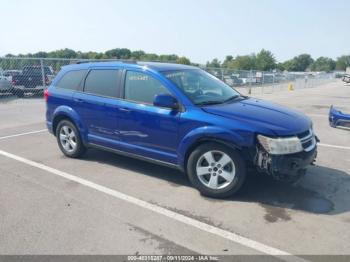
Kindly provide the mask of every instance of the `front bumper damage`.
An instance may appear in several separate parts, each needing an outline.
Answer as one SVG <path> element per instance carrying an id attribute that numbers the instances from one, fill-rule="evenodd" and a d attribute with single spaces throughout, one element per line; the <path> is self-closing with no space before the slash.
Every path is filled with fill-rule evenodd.
<path id="1" fill-rule="evenodd" d="M 303 151 L 298 153 L 285 155 L 272 155 L 268 153 L 262 148 L 258 148 L 255 160 L 255 165 L 258 169 L 258 171 L 266 173 L 272 176 L 275 180 L 293 181 L 297 180 L 304 175 L 307 167 L 315 162 L 317 155 L 317 146 L 316 144 L 311 150 L 307 151 Z M 318 138 L 315 137 L 316 141 L 319 142 Z"/>

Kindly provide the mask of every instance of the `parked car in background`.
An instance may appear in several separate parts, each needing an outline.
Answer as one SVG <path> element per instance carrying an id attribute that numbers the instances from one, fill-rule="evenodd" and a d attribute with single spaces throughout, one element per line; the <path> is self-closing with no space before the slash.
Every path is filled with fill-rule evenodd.
<path id="1" fill-rule="evenodd" d="M 257 84 L 259 82 L 258 78 L 251 76 L 247 76 L 249 77 L 242 77 L 239 79 L 243 81 L 241 82 L 244 84 Z"/>
<path id="2" fill-rule="evenodd" d="M 234 87 L 235 86 L 239 86 L 243 84 L 243 80 L 238 78 L 237 76 L 231 75 L 225 75 L 224 78 L 224 82 L 230 86 Z"/>
<path id="3" fill-rule="evenodd" d="M 277 82 L 275 80 L 275 74 L 273 73 L 262 73 L 261 81 L 262 83 L 266 83 L 269 84 Z"/>
<path id="4" fill-rule="evenodd" d="M 20 75 L 22 71 L 20 70 L 6 70 L 4 71 L 4 75 L 10 83 L 11 82 L 12 82 L 13 75 L 14 76 Z"/>
<path id="5" fill-rule="evenodd" d="M 329 113 L 329 122 L 331 127 L 349 129 L 350 131 L 350 114 L 347 114 L 343 113 L 332 106 L 331 107 Z"/>
<path id="6" fill-rule="evenodd" d="M 285 82 L 287 80 L 287 76 L 284 74 L 280 73 L 276 73 L 274 76 L 274 80 L 276 83 Z"/>
<path id="7" fill-rule="evenodd" d="M 350 74 L 345 74 L 342 79 L 345 83 L 350 83 Z"/>
<path id="8" fill-rule="evenodd" d="M 345 75 L 346 73 L 343 71 L 335 71 L 334 73 L 334 77 L 337 78 L 338 78 L 342 79 Z"/>
<path id="9" fill-rule="evenodd" d="M 7 78 L 2 71 L 0 71 L 0 94 L 13 94 L 14 90 L 12 85 L 10 81 L 9 82 Z"/>
<path id="10" fill-rule="evenodd" d="M 192 183 L 202 194 L 213 197 L 226 197 L 236 192 L 242 185 L 247 175 L 247 169 L 252 168 L 265 173 L 278 180 L 294 182 L 304 175 L 308 166 L 316 160 L 318 138 L 314 134 L 311 121 L 307 116 L 282 106 L 265 101 L 241 95 L 236 90 L 210 74 L 196 67 L 174 64 L 145 62 L 141 63 L 101 62 L 65 65 L 44 94 L 47 105 L 46 110 L 46 123 L 49 131 L 56 136 L 59 148 L 66 156 L 74 158 L 81 156 L 87 148 L 97 148 L 176 168 L 186 173 Z"/>
<path id="11" fill-rule="evenodd" d="M 52 68 L 48 66 L 44 66 L 43 69 L 39 66 L 24 66 L 21 73 L 12 77 L 12 83 L 15 87 L 15 92 L 18 97 L 23 97 L 25 93 L 29 93 L 38 94 L 43 93 L 44 87 L 50 84 L 54 76 Z"/>

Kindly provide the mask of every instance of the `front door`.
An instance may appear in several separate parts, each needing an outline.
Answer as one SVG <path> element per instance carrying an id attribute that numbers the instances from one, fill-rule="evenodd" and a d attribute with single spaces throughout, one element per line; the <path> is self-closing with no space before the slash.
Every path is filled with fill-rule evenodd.
<path id="1" fill-rule="evenodd" d="M 170 109 L 153 106 L 153 100 L 156 94 L 171 93 L 161 82 L 150 75 L 140 71 L 126 71 L 124 86 L 124 100 L 119 101 L 118 127 L 121 145 L 131 153 L 141 154 L 143 156 L 167 162 L 176 163 L 176 153 L 178 142 L 178 126 L 181 113 Z"/>

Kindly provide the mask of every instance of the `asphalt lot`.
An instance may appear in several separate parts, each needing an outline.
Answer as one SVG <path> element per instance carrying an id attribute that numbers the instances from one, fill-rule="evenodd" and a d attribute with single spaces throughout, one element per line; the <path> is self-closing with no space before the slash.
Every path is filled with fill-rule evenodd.
<path id="1" fill-rule="evenodd" d="M 292 92 L 283 91 L 257 96 L 303 111 L 313 119 L 315 131 L 321 140 L 316 166 L 310 167 L 306 176 L 294 186 L 290 186 L 271 181 L 261 176 L 252 175 L 238 195 L 225 200 L 216 200 L 203 197 L 191 187 L 185 176 L 178 171 L 101 151 L 91 150 L 80 160 L 66 158 L 59 150 L 54 137 L 44 131 L 45 104 L 42 99 L 34 98 L 0 100 L 0 254 L 191 254 L 195 253 L 223 255 L 232 254 L 280 254 L 284 252 L 295 255 L 318 254 L 350 254 L 350 131 L 329 128 L 327 115 L 330 104 L 350 113 L 350 86 L 338 81 L 315 88 L 296 90 Z"/>

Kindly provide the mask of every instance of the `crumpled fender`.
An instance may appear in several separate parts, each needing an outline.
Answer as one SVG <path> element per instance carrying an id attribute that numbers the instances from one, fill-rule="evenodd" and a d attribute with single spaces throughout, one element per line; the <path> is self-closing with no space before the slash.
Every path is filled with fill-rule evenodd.
<path id="1" fill-rule="evenodd" d="M 181 168 L 185 168 L 186 155 L 187 151 L 196 143 L 199 141 L 207 139 L 213 141 L 217 140 L 228 143 L 228 145 L 240 148 L 248 145 L 246 144 L 251 142 L 244 139 L 241 135 L 236 132 L 223 128 L 216 126 L 206 126 L 200 127 L 195 129 L 190 132 L 184 137 L 180 143 L 177 151 L 178 153 L 178 163 Z"/>

